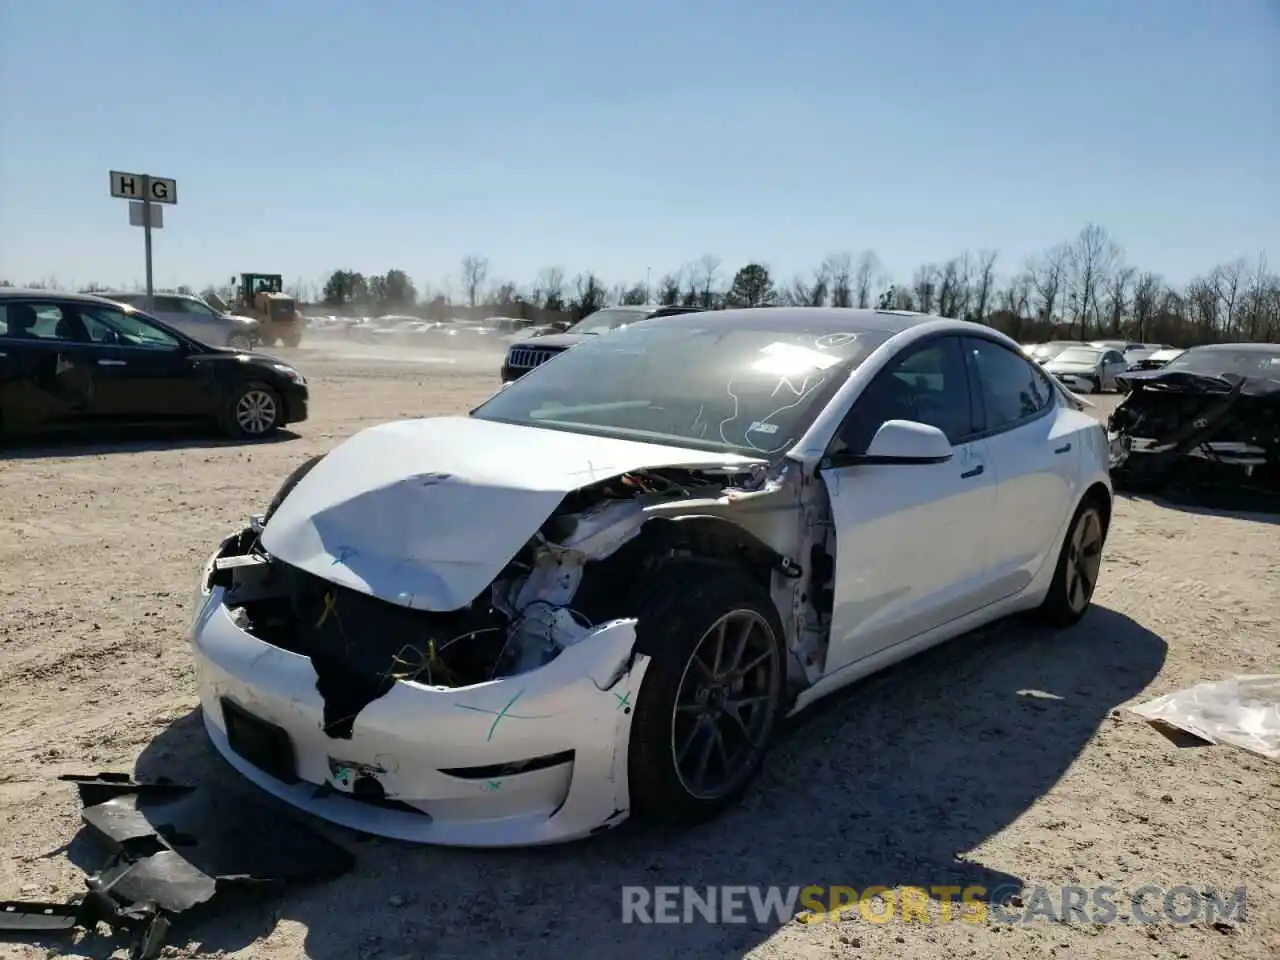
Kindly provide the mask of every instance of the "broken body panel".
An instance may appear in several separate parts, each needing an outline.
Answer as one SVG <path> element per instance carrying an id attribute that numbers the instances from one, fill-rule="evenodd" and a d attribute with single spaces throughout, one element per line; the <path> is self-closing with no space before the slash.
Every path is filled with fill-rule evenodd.
<path id="1" fill-rule="evenodd" d="M 649 660 L 635 651 L 636 622 L 629 608 L 630 591 L 657 564 L 681 555 L 719 555 L 755 566 L 768 581 L 786 627 L 792 687 L 797 693 L 821 675 L 829 615 L 820 612 L 832 565 L 808 562 L 825 551 L 830 522 L 823 486 L 796 463 L 528 428 L 467 418 L 438 418 L 372 427 L 338 447 L 306 474 L 264 526 L 228 538 L 206 568 L 192 630 L 205 723 L 216 748 L 245 776 L 297 806 L 346 826 L 403 839 L 462 846 L 503 846 L 560 842 L 617 825 L 629 811 L 627 767 L 631 715 Z"/>
<path id="2" fill-rule="evenodd" d="M 1109 419 L 1112 470 L 1118 486 L 1154 490 L 1177 484 L 1215 486 L 1280 495 L 1280 380 L 1227 373 L 1217 376 L 1178 370 L 1162 369 L 1130 373 L 1119 379 L 1128 394 Z"/>

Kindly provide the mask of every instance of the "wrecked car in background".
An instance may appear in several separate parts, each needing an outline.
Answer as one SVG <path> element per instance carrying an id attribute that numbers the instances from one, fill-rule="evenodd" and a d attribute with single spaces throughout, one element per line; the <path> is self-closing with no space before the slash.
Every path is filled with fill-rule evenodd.
<path id="1" fill-rule="evenodd" d="M 465 416 L 410 420 L 368 428 L 296 469 L 261 516 L 225 540 L 204 567 L 191 634 L 205 725 L 215 747 L 247 778 L 296 806 L 355 829 L 408 840 L 467 846 L 531 845 L 585 837 L 636 815 L 678 823 L 696 823 L 729 806 L 755 776 L 779 719 L 888 664 L 1014 611 L 1037 609 L 1053 624 L 1071 625 L 1087 611 L 1112 508 L 1105 432 L 1009 338 L 981 325 L 893 311 L 779 307 L 652 319 L 588 341 L 528 373 Z"/>
<path id="2" fill-rule="evenodd" d="M 1126 373 L 1117 379 L 1127 394 L 1108 420 L 1112 471 L 1117 487 L 1152 491 L 1172 485 L 1225 487 L 1269 495 L 1280 495 L 1280 344 L 1234 343 L 1189 348 L 1158 369 Z"/>

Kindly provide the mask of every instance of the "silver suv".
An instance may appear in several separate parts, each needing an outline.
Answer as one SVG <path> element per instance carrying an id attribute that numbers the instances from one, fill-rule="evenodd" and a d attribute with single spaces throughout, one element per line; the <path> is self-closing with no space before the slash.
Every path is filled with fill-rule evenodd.
<path id="1" fill-rule="evenodd" d="M 256 319 L 218 312 L 196 297 L 177 294 L 155 294 L 151 315 L 202 343 L 242 350 L 251 350 L 261 342 Z M 147 312 L 147 295 L 140 293 L 101 293 L 96 295 Z"/>

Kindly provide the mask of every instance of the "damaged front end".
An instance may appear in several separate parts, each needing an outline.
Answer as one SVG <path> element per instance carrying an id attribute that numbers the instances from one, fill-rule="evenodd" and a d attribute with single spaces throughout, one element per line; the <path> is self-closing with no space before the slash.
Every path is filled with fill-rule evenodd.
<path id="1" fill-rule="evenodd" d="M 1118 489 L 1152 492 L 1176 488 L 1207 488 L 1238 494 L 1272 497 L 1280 493 L 1280 380 L 1225 374 L 1215 376 L 1175 370 L 1160 370 L 1119 378 L 1128 394 L 1108 420 L 1112 475 Z"/>
<path id="2" fill-rule="evenodd" d="M 441 561 L 395 570 L 382 558 L 335 554 L 324 565 L 298 547 L 287 561 L 269 549 L 277 520 L 252 524 L 224 542 L 207 566 L 193 631 L 207 731 L 222 754 L 247 777 L 298 806 L 353 828 L 410 840 L 474 847 L 548 843 L 587 835 L 620 823 L 629 809 L 626 765 L 632 712 L 649 659 L 637 651 L 633 597 L 659 565 L 683 554 L 717 554 L 752 565 L 780 585 L 780 606 L 789 612 L 803 526 L 795 489 L 759 464 L 726 465 L 635 469 L 559 495 L 551 513 L 469 602 L 456 603 L 477 581 L 478 563 L 451 573 Z M 279 530 L 310 530 L 296 506 Z M 447 473 L 431 481 L 441 488 L 468 482 Z M 275 542 L 297 547 L 281 532 Z"/>

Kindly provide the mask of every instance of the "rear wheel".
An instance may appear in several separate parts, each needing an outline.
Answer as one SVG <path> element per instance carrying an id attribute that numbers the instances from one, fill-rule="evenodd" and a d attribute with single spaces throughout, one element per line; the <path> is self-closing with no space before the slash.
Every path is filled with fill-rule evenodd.
<path id="1" fill-rule="evenodd" d="M 1067 627 L 1075 624 L 1082 618 L 1090 604 L 1100 570 L 1102 549 L 1106 534 L 1106 522 L 1101 505 L 1095 497 L 1089 497 L 1082 502 L 1073 518 L 1062 547 L 1051 587 L 1039 611 L 1044 620 L 1056 626 Z"/>
<path id="2" fill-rule="evenodd" d="M 702 822 L 732 804 L 756 776 L 781 713 L 785 663 L 781 621 L 766 589 L 737 568 L 712 563 L 682 562 L 669 565 L 655 580 L 637 608 L 637 651 L 651 658 L 636 704 L 631 731 L 629 777 L 632 810 L 638 818 L 680 824 Z"/>
<path id="3" fill-rule="evenodd" d="M 259 382 L 247 382 L 236 387 L 228 401 L 223 417 L 223 429 L 231 436 L 237 439 L 261 439 L 275 432 L 281 424 L 283 413 L 280 396 L 269 386 Z"/>

